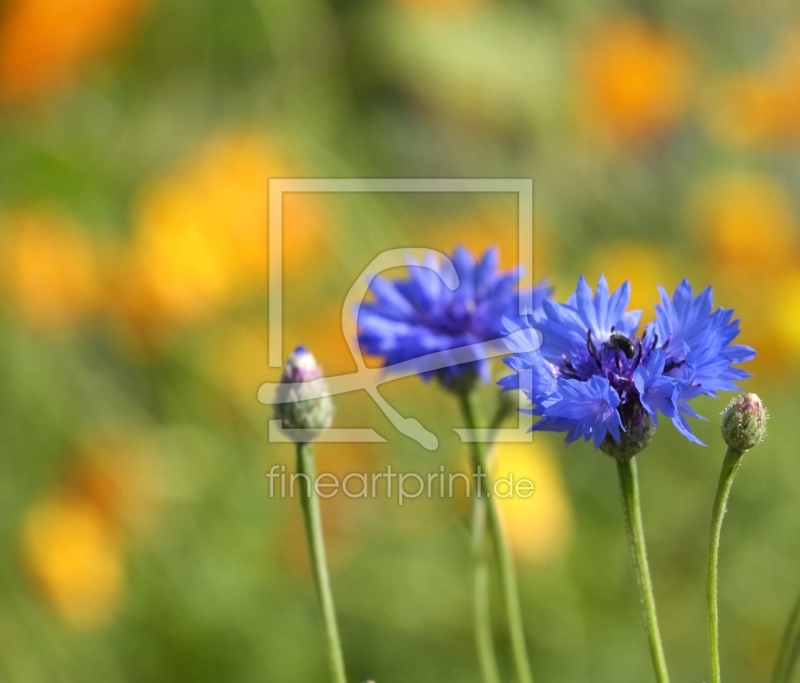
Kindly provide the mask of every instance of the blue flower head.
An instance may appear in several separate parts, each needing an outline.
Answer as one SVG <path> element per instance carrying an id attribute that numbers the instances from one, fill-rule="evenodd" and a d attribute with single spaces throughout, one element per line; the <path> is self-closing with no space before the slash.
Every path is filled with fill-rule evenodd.
<path id="1" fill-rule="evenodd" d="M 375 277 L 371 284 L 372 301 L 364 303 L 356 310 L 359 343 L 363 351 L 370 355 L 379 356 L 387 368 L 402 362 L 411 362 L 427 354 L 447 352 L 457 348 L 469 347 L 474 360 L 464 362 L 462 356 L 451 365 L 435 371 L 425 370 L 420 363 L 420 373 L 426 381 L 435 376 L 448 388 L 463 390 L 479 378 L 486 383 L 490 380 L 489 365 L 485 357 L 487 348 L 507 335 L 502 319 L 520 321 L 518 283 L 522 273 L 520 267 L 505 273 L 498 271 L 499 254 L 497 248 L 490 248 L 477 260 L 465 247 L 457 246 L 451 260 L 458 278 L 457 286 L 452 290 L 439 275 L 436 258 L 429 253 L 422 264 L 412 260 L 408 261 L 408 279 L 392 280 Z M 546 285 L 537 285 L 530 293 L 533 304 L 531 319 L 538 319 L 550 291 Z"/>
<path id="2" fill-rule="evenodd" d="M 515 372 L 499 381 L 503 389 L 521 389 L 532 402 L 531 412 L 540 418 L 532 429 L 566 432 L 568 444 L 581 437 L 617 457 L 629 458 L 645 446 L 655 429 L 659 414 L 667 416 L 690 441 L 701 443 L 692 433 L 686 417 L 699 417 L 689 405 L 690 400 L 702 394 L 714 396 L 718 390 L 737 390 L 734 382 L 750 375 L 734 365 L 752 359 L 756 353 L 747 346 L 731 344 L 739 332 L 738 320 L 732 320 L 733 310 L 719 308 L 712 311 L 712 294 L 710 286 L 696 297 L 688 281 L 681 281 L 671 298 L 662 288 L 656 319 L 637 335 L 641 311 L 626 311 L 631 292 L 627 282 L 610 294 L 605 278 L 601 275 L 595 293 L 581 276 L 576 289 L 564 305 L 547 299 L 538 318 L 528 317 L 522 324 L 540 331 L 543 339 L 539 349 L 521 349 L 505 362 Z M 520 322 L 505 321 L 508 332 L 519 330 Z"/>

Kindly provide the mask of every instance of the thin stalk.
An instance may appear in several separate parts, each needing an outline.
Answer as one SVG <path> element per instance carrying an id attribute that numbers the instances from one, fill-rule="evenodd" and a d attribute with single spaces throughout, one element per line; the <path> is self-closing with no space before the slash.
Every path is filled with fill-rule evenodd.
<path id="1" fill-rule="evenodd" d="M 487 550 L 486 517 L 486 498 L 477 496 L 473 501 L 472 510 L 472 549 L 473 571 L 474 628 L 480 669 L 484 683 L 500 683 L 500 678 L 492 633 L 490 599 L 490 577 Z"/>
<path id="2" fill-rule="evenodd" d="M 328 665 L 332 683 L 346 683 L 345 670 L 326 558 L 322 529 L 319 500 L 314 487 L 316 472 L 314 457 L 310 444 L 306 443 L 297 443 L 297 470 L 300 475 L 300 498 L 314 579 L 319 601 L 325 635 Z"/>
<path id="3" fill-rule="evenodd" d="M 635 458 L 624 460 L 616 460 L 622 496 L 626 532 L 629 548 L 639 590 L 643 617 L 648 636 L 651 656 L 658 683 L 668 683 L 669 679 L 657 618 L 655 600 L 647 558 L 640 499 L 637 468 Z"/>
<path id="4" fill-rule="evenodd" d="M 707 597 L 709 620 L 709 659 L 711 683 L 720 683 L 719 630 L 718 595 L 718 560 L 721 530 L 728 499 L 734 478 L 742 459 L 742 453 L 728 448 L 721 471 L 712 513 L 709 546 Z"/>
<path id="5" fill-rule="evenodd" d="M 532 683 L 533 679 L 528 658 L 522 615 L 519 602 L 516 574 L 510 549 L 505 534 L 496 500 L 490 496 L 493 486 L 492 474 L 487 464 L 487 456 L 484 442 L 471 442 L 473 471 L 483 476 L 483 481 L 481 498 L 485 501 L 489 533 L 491 537 L 499 570 L 501 591 L 503 595 L 511 642 L 512 654 L 518 683 Z M 462 408 L 469 428 L 478 430 L 479 422 L 474 398 L 471 393 L 462 397 Z"/>
<path id="6" fill-rule="evenodd" d="M 797 660 L 800 653 L 800 597 L 798 597 L 786 625 L 777 657 L 771 683 L 790 683 L 796 668 Z"/>

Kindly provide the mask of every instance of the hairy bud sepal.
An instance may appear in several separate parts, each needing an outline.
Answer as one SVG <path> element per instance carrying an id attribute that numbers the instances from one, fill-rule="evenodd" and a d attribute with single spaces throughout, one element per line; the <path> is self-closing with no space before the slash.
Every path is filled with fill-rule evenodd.
<path id="1" fill-rule="evenodd" d="M 277 402 L 274 408 L 274 416 L 281 421 L 281 429 L 294 441 L 300 443 L 310 442 L 323 430 L 331 426 L 334 413 L 334 407 L 322 375 L 321 369 L 313 355 L 304 346 L 298 346 L 288 358 L 283 370 L 281 382 L 276 395 Z"/>
<path id="2" fill-rule="evenodd" d="M 740 453 L 744 453 L 760 443 L 766 435 L 766 425 L 768 418 L 768 414 L 757 394 L 749 393 L 734 398 L 722 413 L 721 424 L 721 432 L 724 440 L 731 450 Z"/>

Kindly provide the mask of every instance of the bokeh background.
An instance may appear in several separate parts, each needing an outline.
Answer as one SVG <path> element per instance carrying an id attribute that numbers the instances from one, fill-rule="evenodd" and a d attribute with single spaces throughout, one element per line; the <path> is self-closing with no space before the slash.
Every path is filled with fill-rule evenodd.
<path id="1" fill-rule="evenodd" d="M 727 683 L 767 680 L 782 626 L 800 585 L 797 423 L 800 349 L 800 79 L 800 12 L 790 0 L 578 2 L 479 0 L 6 0 L 0 3 L 0 393 L 0 680 L 12 683 L 304 682 L 326 680 L 320 633 L 297 501 L 269 498 L 265 471 L 275 463 L 293 466 L 291 447 L 267 443 L 268 409 L 255 400 L 259 383 L 278 377 L 267 365 L 266 181 L 271 177 L 534 177 L 536 279 L 547 277 L 565 297 L 579 274 L 632 280 L 634 304 L 651 317 L 659 283 L 671 289 L 685 275 L 742 317 L 743 339 L 759 351 L 745 388 L 759 392 L 772 412 L 770 438 L 749 455 L 735 485 L 723 540 L 721 577 L 722 653 Z M 507 503 L 504 512 L 519 566 L 523 606 L 537 681 L 640 683 L 652 677 L 624 540 L 613 463 L 587 446 L 564 447 L 558 436 L 536 436 L 533 445 L 499 448 L 499 467 L 536 481 L 534 499 Z M 472 636 L 466 500 L 353 500 L 340 495 L 322 505 L 350 680 L 477 682 Z M 507 268 L 517 260 L 514 196 L 290 195 L 285 201 L 285 350 L 305 342 L 331 375 L 355 370 L 340 323 L 343 295 L 378 251 L 396 246 L 500 246 Z M 705 569 L 707 525 L 723 449 L 716 426 L 722 398 L 698 406 L 710 421 L 695 426 L 707 449 L 687 443 L 666 423 L 640 461 L 649 549 L 673 679 L 700 682 L 706 675 Z M 374 426 L 389 443 L 318 446 L 320 469 L 340 473 L 393 468 L 421 473 L 464 468 L 464 451 L 451 429 L 461 423 L 452 397 L 411 377 L 381 389 L 396 408 L 438 433 L 442 447 L 431 454 L 398 434 L 364 394 L 337 398 L 339 426 Z M 500 653 L 508 654 L 501 612 L 495 613 Z M 482 397 L 487 414 L 497 397 L 489 387 Z"/>

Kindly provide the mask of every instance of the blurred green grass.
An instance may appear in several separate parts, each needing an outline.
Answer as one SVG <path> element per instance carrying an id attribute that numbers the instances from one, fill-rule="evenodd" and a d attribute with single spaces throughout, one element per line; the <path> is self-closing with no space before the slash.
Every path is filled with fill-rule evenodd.
<path id="1" fill-rule="evenodd" d="M 288 447 L 267 443 L 267 410 L 254 399 L 258 384 L 276 375 L 266 364 L 266 273 L 258 258 L 222 262 L 223 294 L 205 300 L 209 264 L 178 237 L 161 242 L 175 287 L 154 294 L 135 279 L 153 277 L 144 234 L 170 237 L 188 225 L 226 247 L 245 196 L 251 233 L 233 246 L 263 254 L 267 179 L 272 174 L 306 177 L 533 177 L 536 187 L 536 278 L 547 276 L 564 295 L 580 272 L 630 278 L 655 301 L 654 272 L 670 287 L 682 276 L 715 287 L 717 302 L 741 312 L 745 339 L 760 351 L 746 388 L 758 392 L 772 413 L 768 440 L 749 455 L 735 485 L 721 550 L 722 665 L 729 683 L 765 680 L 800 580 L 794 487 L 800 473 L 792 415 L 798 408 L 798 175 L 793 162 L 800 127 L 791 80 L 797 11 L 785 1 L 727 11 L 722 3 L 624 7 L 613 3 L 411 2 L 161 0 L 146 4 L 82 0 L 71 21 L 48 22 L 47 2 L 8 0 L 0 6 L 0 222 L 4 256 L 1 347 L 0 463 L 0 680 L 18 683 L 45 681 L 306 681 L 324 676 L 320 628 L 294 501 L 268 498 L 264 473 L 273 462 L 292 464 Z M 329 501 L 326 521 L 346 658 L 352 681 L 478 681 L 470 621 L 468 546 L 461 502 L 420 499 L 399 507 L 387 501 Z M 584 445 L 566 449 L 557 437 L 537 436 L 537 446 L 558 458 L 575 533 L 563 552 L 520 567 L 523 607 L 538 680 L 640 683 L 651 676 L 611 462 Z M 306 342 L 332 374 L 352 370 L 338 321 L 344 292 L 376 253 L 391 246 L 499 243 L 513 263 L 515 209 L 504 200 L 376 196 L 299 205 L 288 272 L 284 345 Z M 725 399 L 702 401 L 697 432 L 709 448 L 690 446 L 666 423 L 640 461 L 645 521 L 665 643 L 675 681 L 705 676 L 705 573 L 707 523 L 723 452 L 716 421 Z M 440 436 L 441 449 L 432 455 L 394 433 L 378 409 L 361 395 L 339 399 L 339 423 L 375 427 L 390 443 L 366 450 L 318 450 L 332 466 L 429 472 L 460 467 L 463 451 L 451 429 L 459 420 L 448 395 L 414 379 L 383 388 L 400 414 L 417 417 Z M 685 69 L 688 84 L 666 116 L 649 80 L 671 68 Z M 32 526 L 33 513 L 54 500 L 85 515 L 86 527 Z M 14 96 L 26 59 L 45 60 L 59 77 Z M 55 243 L 93 254 L 97 267 L 90 285 L 74 286 L 84 269 Z M 742 189 L 717 208 L 715 179 L 744 172 Z M 93 29 L 80 19 L 102 11 L 140 15 Z M 41 47 L 78 33 L 86 43 L 68 57 Z M 148 234 L 141 213 L 162 197 L 169 210 Z M 580 47 L 589 44 L 601 75 L 582 77 Z M 675 67 L 662 37 L 686 48 L 688 65 Z M 144 253 L 143 273 L 125 266 L 135 247 Z M 145 474 L 119 477 L 123 462 L 140 465 Z M 508 643 L 499 611 L 494 615 L 503 655 Z M 780 188 L 765 202 L 760 178 Z M 32 535 L 45 538 L 45 550 L 32 555 Z M 110 566 L 93 581 L 97 556 Z M 19 226 L 37 216 L 32 234 Z M 179 305 L 167 295 L 187 290 Z"/>

